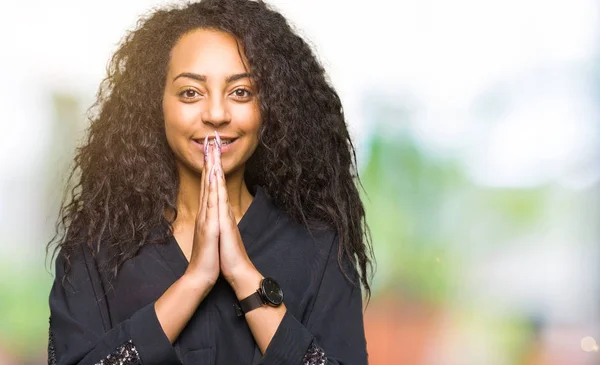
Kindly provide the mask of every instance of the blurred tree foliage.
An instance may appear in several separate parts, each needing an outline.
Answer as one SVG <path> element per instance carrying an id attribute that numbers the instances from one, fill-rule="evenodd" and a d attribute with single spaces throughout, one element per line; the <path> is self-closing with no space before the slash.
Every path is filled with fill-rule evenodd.
<path id="1" fill-rule="evenodd" d="M 543 220 L 547 207 L 544 203 L 548 198 L 550 191 L 546 188 L 520 189 L 505 189 L 477 186 L 470 181 L 459 160 L 448 157 L 430 154 L 416 142 L 409 132 L 396 130 L 395 134 L 376 132 L 370 141 L 370 158 L 361 172 L 361 178 L 366 194 L 363 194 L 377 262 L 377 270 L 374 280 L 375 293 L 391 293 L 440 304 L 449 299 L 452 289 L 466 273 L 464 269 L 470 258 L 526 233 Z"/>
<path id="2" fill-rule="evenodd" d="M 408 134 L 399 133 L 393 136 L 376 134 L 371 141 L 370 159 L 362 172 L 362 182 L 366 192 L 364 199 L 377 262 L 377 271 L 374 281 L 376 292 L 395 292 L 399 295 L 415 296 L 422 299 L 438 301 L 444 299 L 454 269 L 448 259 L 450 244 L 455 228 L 452 224 L 448 192 L 459 192 L 465 181 L 460 169 L 452 161 L 438 161 L 424 154 Z M 453 200 L 459 199 L 454 195 Z"/>

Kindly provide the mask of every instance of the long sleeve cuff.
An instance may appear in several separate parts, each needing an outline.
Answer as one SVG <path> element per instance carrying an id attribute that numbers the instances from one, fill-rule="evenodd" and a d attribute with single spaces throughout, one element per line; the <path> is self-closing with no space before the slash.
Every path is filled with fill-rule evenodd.
<path id="1" fill-rule="evenodd" d="M 130 332 L 132 341 L 138 352 L 142 363 L 146 365 L 161 364 L 180 364 L 181 362 L 175 350 L 162 328 L 156 314 L 154 306 L 154 301 L 135 313 L 130 320 Z"/>
<path id="2" fill-rule="evenodd" d="M 305 357 L 315 337 L 287 310 L 278 328 L 265 352 L 262 361 L 262 365 L 290 364 L 288 365 L 303 365 Z"/>

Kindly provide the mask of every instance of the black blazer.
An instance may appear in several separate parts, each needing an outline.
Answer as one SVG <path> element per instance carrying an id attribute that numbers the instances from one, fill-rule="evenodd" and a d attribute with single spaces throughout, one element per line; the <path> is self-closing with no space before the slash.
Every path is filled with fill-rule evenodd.
<path id="1" fill-rule="evenodd" d="M 315 230 L 310 233 L 274 205 L 263 189 L 257 188 L 254 199 L 238 226 L 250 259 L 262 274 L 277 279 L 283 290 L 287 311 L 263 357 L 243 317 L 237 317 L 233 305 L 237 297 L 222 276 L 199 306 L 173 345 L 167 339 L 156 316 L 153 303 L 185 272 L 188 262 L 172 235 L 166 242 L 145 245 L 136 256 L 123 265 L 117 277 L 109 282 L 98 266 L 101 255 L 94 258 L 88 250 L 83 248 L 71 258 L 71 270 L 65 280 L 64 261 L 60 254 L 56 261 L 56 278 L 49 297 L 50 311 L 49 364 L 199 364 L 203 365 L 274 364 L 367 364 L 367 356 L 363 322 L 361 289 L 343 275 L 337 260 L 338 238 L 332 230 Z M 356 277 L 356 271 L 347 266 L 347 274 Z"/>

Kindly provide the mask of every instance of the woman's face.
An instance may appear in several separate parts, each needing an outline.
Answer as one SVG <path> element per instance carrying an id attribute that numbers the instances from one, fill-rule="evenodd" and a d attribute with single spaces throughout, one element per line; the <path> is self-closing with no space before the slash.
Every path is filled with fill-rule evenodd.
<path id="1" fill-rule="evenodd" d="M 235 38 L 230 34 L 213 30 L 197 29 L 185 34 L 172 48 L 163 98 L 163 110 L 167 140 L 176 157 L 178 168 L 184 168 L 200 175 L 204 162 L 203 143 L 206 135 L 211 141 L 216 130 L 223 141 L 222 154 L 222 167 L 226 174 L 244 167 L 246 162 L 258 145 L 258 131 L 261 124 L 260 112 L 255 88 L 240 56 Z"/>

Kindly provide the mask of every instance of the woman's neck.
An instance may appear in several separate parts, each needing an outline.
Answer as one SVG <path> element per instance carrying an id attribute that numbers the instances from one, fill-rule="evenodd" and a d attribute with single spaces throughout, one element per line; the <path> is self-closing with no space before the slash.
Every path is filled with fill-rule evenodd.
<path id="1" fill-rule="evenodd" d="M 199 200 L 202 177 L 186 169 L 179 168 L 179 186 L 176 204 L 178 212 L 177 222 L 186 223 L 190 223 L 195 221 L 199 206 Z M 239 169 L 225 176 L 226 184 L 230 205 L 236 220 L 236 223 L 239 222 L 250 205 L 252 201 L 253 197 L 250 193 L 244 181 L 244 169 Z"/>

